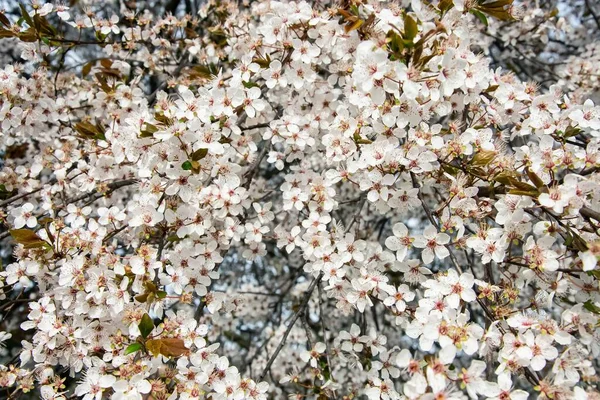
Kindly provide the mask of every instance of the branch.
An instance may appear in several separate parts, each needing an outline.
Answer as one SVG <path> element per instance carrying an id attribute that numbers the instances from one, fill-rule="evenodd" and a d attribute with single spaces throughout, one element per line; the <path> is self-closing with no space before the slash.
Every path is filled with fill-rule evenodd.
<path id="1" fill-rule="evenodd" d="M 322 286 L 320 280 L 317 287 L 318 289 L 318 299 L 319 311 L 323 333 L 323 340 L 326 346 L 326 357 L 330 375 L 330 379 L 334 382 L 333 372 L 333 368 L 330 357 L 331 351 L 331 347 L 328 339 L 327 338 L 327 333 L 325 321 L 324 316 L 322 300 L 323 296 Z M 337 396 L 333 390 L 332 392 L 333 400 L 337 400 Z"/>
<path id="2" fill-rule="evenodd" d="M 245 173 L 244 176 L 246 180 L 242 186 L 247 189 L 249 189 L 250 185 L 256 174 L 262 161 L 265 157 L 271 147 L 271 143 L 269 140 L 264 146 L 261 151 L 256 160 Z"/>
<path id="3" fill-rule="evenodd" d="M 588 207 L 584 206 L 579 211 L 580 215 L 584 217 L 590 218 L 600 222 L 600 212 L 595 211 L 592 209 Z"/>
<path id="4" fill-rule="evenodd" d="M 165 80 L 149 95 L 147 100 L 149 105 L 153 103 L 159 91 L 164 90 L 167 86 L 168 82 L 169 81 Z M 177 77 L 181 72 L 187 65 L 184 61 L 173 71 L 173 73 L 169 75 L 172 77 Z"/>
<path id="5" fill-rule="evenodd" d="M 272 354 L 260 376 L 260 381 L 263 381 L 265 377 L 269 371 L 273 363 L 283 348 L 290 333 L 293 327 L 298 319 L 303 313 L 308 304 L 312 293 L 317 285 L 321 280 L 324 274 L 322 271 L 318 276 L 319 277 L 314 278 L 306 292 L 304 297 L 300 306 L 290 321 L 288 326 L 281 341 L 273 354 Z"/>
<path id="6" fill-rule="evenodd" d="M 418 189 L 417 195 L 428 218 L 431 223 L 439 230 L 439 225 L 437 222 L 434 218 L 431 211 L 425 202 L 421 191 L 421 187 L 418 183 L 416 179 L 416 175 L 412 172 L 410 172 L 413 187 Z"/>
<path id="7" fill-rule="evenodd" d="M 10 204 L 11 203 L 20 199 L 27 197 L 40 191 L 43 190 L 44 186 L 42 186 L 38 188 L 29 192 L 14 196 L 1 202 L 0 203 L 0 207 L 3 207 Z"/>
<path id="8" fill-rule="evenodd" d="M 590 4 L 589 0 L 585 0 L 586 5 L 596 24 L 599 29 L 600 29 L 600 18 L 595 12 Z"/>

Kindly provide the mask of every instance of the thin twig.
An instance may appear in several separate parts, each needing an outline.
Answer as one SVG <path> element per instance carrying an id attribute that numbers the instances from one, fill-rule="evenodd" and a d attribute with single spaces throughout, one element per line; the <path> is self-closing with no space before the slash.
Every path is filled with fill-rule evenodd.
<path id="1" fill-rule="evenodd" d="M 278 346 L 273 354 L 272 354 L 260 376 L 260 381 L 263 381 L 265 377 L 269 371 L 273 363 L 283 348 L 290 333 L 293 327 L 298 319 L 304 311 L 310 299 L 311 295 L 315 288 L 321 280 L 324 274 L 322 271 L 318 276 L 319 277 L 314 278 L 306 292 L 304 297 L 300 306 L 293 316 L 289 323 L 287 328 Z"/>
<path id="2" fill-rule="evenodd" d="M 0 207 L 3 207 L 13 202 L 23 198 L 27 197 L 40 191 L 44 189 L 44 186 L 42 186 L 29 192 L 16 195 L 12 197 L 1 202 L 0 203 Z"/>
<path id="3" fill-rule="evenodd" d="M 599 29 L 600 29 L 600 17 L 596 14 L 594 10 L 590 4 L 589 0 L 585 0 L 586 5 L 595 22 Z"/>
<path id="4" fill-rule="evenodd" d="M 418 190 L 417 195 L 428 218 L 431 223 L 439 230 L 439 224 L 434 218 L 431 211 L 425 201 L 421 191 L 421 187 L 418 183 L 416 177 L 416 175 L 412 172 L 410 172 L 413 188 L 419 189 Z"/>
<path id="5" fill-rule="evenodd" d="M 319 282 L 317 286 L 319 299 L 318 300 L 319 312 L 320 316 L 321 324 L 323 332 L 323 340 L 326 346 L 326 357 L 330 375 L 331 380 L 334 381 L 333 372 L 333 368 L 330 357 L 331 353 L 331 347 L 329 341 L 327 337 L 327 332 L 325 324 L 325 319 L 324 315 L 322 302 L 323 296 L 323 292 L 321 282 Z M 334 400 L 337 400 L 337 396 L 333 390 L 332 395 Z"/>

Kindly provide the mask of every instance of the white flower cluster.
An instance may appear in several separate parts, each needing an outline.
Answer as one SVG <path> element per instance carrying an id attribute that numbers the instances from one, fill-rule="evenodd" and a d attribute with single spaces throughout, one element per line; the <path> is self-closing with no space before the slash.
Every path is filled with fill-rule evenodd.
<path id="1" fill-rule="evenodd" d="M 23 311 L 0 335 L 9 345 L 6 365 L 0 367 L 0 385 L 12 395 L 34 393 L 45 399 L 260 399 L 277 398 L 460 399 L 595 399 L 600 337 L 599 265 L 600 249 L 600 109 L 585 93 L 595 90 L 596 80 L 574 79 L 540 87 L 494 65 L 494 60 L 478 50 L 482 19 L 512 19 L 512 1 L 404 1 L 399 4 L 353 0 L 328 9 L 315 4 L 264 0 L 251 5 L 208 1 L 196 16 L 154 15 L 127 9 L 119 14 L 34 2 L 16 22 L 1 14 L 0 37 L 19 39 L 25 65 L 14 63 L 0 69 L 1 221 L 7 229 L 0 237 L 14 246 L 12 258 L 1 273 L 1 314 Z M 95 46 L 98 57 L 78 66 L 67 55 L 70 47 Z M 576 65 L 587 65 L 586 52 L 560 73 L 574 77 Z M 519 37 L 511 31 L 505 40 L 517 47 Z M 535 30 L 548 41 L 549 25 Z M 568 93 L 573 83 L 581 83 L 575 94 Z"/>

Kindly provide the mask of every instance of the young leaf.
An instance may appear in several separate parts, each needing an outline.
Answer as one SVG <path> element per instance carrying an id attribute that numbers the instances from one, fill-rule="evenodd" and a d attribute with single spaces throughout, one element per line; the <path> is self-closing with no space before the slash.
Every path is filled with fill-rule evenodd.
<path id="1" fill-rule="evenodd" d="M 18 36 L 21 41 L 26 42 L 36 42 L 38 39 L 35 32 L 34 28 L 29 28 L 26 30 L 21 32 Z"/>
<path id="2" fill-rule="evenodd" d="M 204 158 L 208 153 L 208 149 L 203 148 L 195 151 L 191 154 L 191 160 L 194 161 L 198 161 Z"/>
<path id="3" fill-rule="evenodd" d="M 495 159 L 497 155 L 495 151 L 487 151 L 484 150 L 477 152 L 474 156 L 471 162 L 472 165 L 481 166 L 485 166 L 489 164 Z"/>
<path id="4" fill-rule="evenodd" d="M 488 26 L 488 24 L 487 17 L 480 11 L 475 9 L 471 9 L 470 12 L 474 15 L 486 26 Z"/>
<path id="5" fill-rule="evenodd" d="M 12 27 L 11 26 L 10 20 L 8 19 L 4 13 L 0 12 L 0 23 L 1 23 L 8 28 Z"/>
<path id="6" fill-rule="evenodd" d="M 159 131 L 158 127 L 152 124 L 148 123 L 145 124 L 145 129 L 142 129 L 139 138 L 153 137 L 154 133 L 158 132 Z"/>
<path id="7" fill-rule="evenodd" d="M 138 327 L 143 338 L 147 338 L 154 328 L 154 324 L 152 319 L 147 313 L 145 314 L 144 314 Z"/>
<path id="8" fill-rule="evenodd" d="M 95 65 L 95 61 L 92 61 L 85 64 L 82 69 L 82 75 L 84 78 L 88 76 L 91 71 L 92 67 Z"/>
<path id="9" fill-rule="evenodd" d="M 147 300 L 149 296 L 149 293 L 146 292 L 138 295 L 134 297 L 136 301 L 140 302 L 141 303 L 145 303 Z"/>
<path id="10" fill-rule="evenodd" d="M 536 174 L 528 167 L 525 168 L 526 172 L 529 178 L 532 182 L 538 189 L 544 187 L 545 185 L 541 178 Z"/>
<path id="11" fill-rule="evenodd" d="M 405 39 L 411 42 L 414 39 L 418 32 L 418 29 L 416 21 L 409 15 L 405 13 L 404 18 L 404 39 Z"/>
<path id="12" fill-rule="evenodd" d="M 126 355 L 137 352 L 138 351 L 142 349 L 142 345 L 139 343 L 131 343 L 126 349 L 124 353 Z"/>
<path id="13" fill-rule="evenodd" d="M 191 170 L 193 167 L 192 162 L 189 160 L 188 160 L 183 163 L 182 162 L 181 168 L 184 170 Z"/>
<path id="14" fill-rule="evenodd" d="M 595 314 L 600 314 L 600 307 L 596 306 L 591 300 L 589 300 L 584 303 L 584 308 L 589 311 Z"/>
<path id="15" fill-rule="evenodd" d="M 99 124 L 94 125 L 89 122 L 84 121 L 74 124 L 74 129 L 84 138 L 88 139 L 92 139 L 105 140 L 104 128 Z"/>
<path id="16" fill-rule="evenodd" d="M 440 0 L 438 7 L 440 10 L 442 15 L 449 10 L 454 6 L 453 1 L 454 0 Z"/>
<path id="17" fill-rule="evenodd" d="M 23 4 L 19 4 L 21 12 L 22 17 L 27 24 L 31 27 L 34 27 L 34 23 L 31 17 Z"/>
<path id="18" fill-rule="evenodd" d="M 344 27 L 345 32 L 348 33 L 354 30 L 356 30 L 360 28 L 364 23 L 365 21 L 361 19 L 357 18 L 353 21 L 349 21 Z"/>
<path id="19" fill-rule="evenodd" d="M 249 82 L 243 81 L 242 83 L 244 87 L 249 89 L 253 87 L 259 87 L 258 83 L 254 82 Z"/>
<path id="20" fill-rule="evenodd" d="M 185 347 L 184 341 L 182 339 L 172 338 L 164 338 L 162 339 L 151 339 L 146 342 L 146 347 L 149 352 L 155 357 L 162 355 L 168 357 L 178 357 L 188 353 L 189 349 Z"/>
<path id="21" fill-rule="evenodd" d="M 10 231 L 10 234 L 16 242 L 23 245 L 26 249 L 37 248 L 48 246 L 48 243 L 41 239 L 33 230 L 27 229 L 16 229 Z"/>
<path id="22" fill-rule="evenodd" d="M 1 28 L 0 29 L 0 38 L 4 38 L 13 37 L 17 35 L 12 31 L 7 29 Z"/>
<path id="23" fill-rule="evenodd" d="M 45 17 L 38 15 L 40 14 L 35 14 L 33 18 L 34 23 L 36 30 L 45 35 L 53 37 L 56 36 L 56 30 L 48 21 Z"/>
<path id="24" fill-rule="evenodd" d="M 513 181 L 512 183 L 511 181 L 512 186 L 519 190 L 534 192 L 538 192 L 537 188 L 536 187 L 531 185 L 524 182 L 518 181 Z"/>

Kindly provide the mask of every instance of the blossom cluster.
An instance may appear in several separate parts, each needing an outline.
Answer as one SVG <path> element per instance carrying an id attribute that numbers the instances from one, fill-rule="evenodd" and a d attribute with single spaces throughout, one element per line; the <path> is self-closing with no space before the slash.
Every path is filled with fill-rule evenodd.
<path id="1" fill-rule="evenodd" d="M 0 274 L 0 338 L 6 345 L 5 365 L 0 365 L 0 385 L 11 396 L 27 394 L 46 399 L 267 399 L 271 398 L 466 399 L 596 399 L 600 330 L 600 265 L 600 107 L 593 101 L 598 79 L 592 78 L 594 45 L 567 58 L 550 86 L 527 80 L 497 65 L 491 53 L 479 51 L 484 34 L 497 36 L 516 49 L 521 40 L 545 44 L 561 32 L 563 20 L 524 6 L 521 14 L 510 1 L 352 1 L 326 7 L 306 2 L 264 0 L 250 4 L 208 1 L 196 14 L 155 14 L 124 3 L 119 11 L 90 1 L 89 7 L 34 3 L 21 6 L 18 19 L 0 13 L 0 39 L 18 42 L 23 64 L 13 62 L 0 68 L 0 146 L 3 151 L 0 179 L 2 238 L 8 262 Z M 532 37 L 518 35 L 510 26 L 521 23 Z"/>

